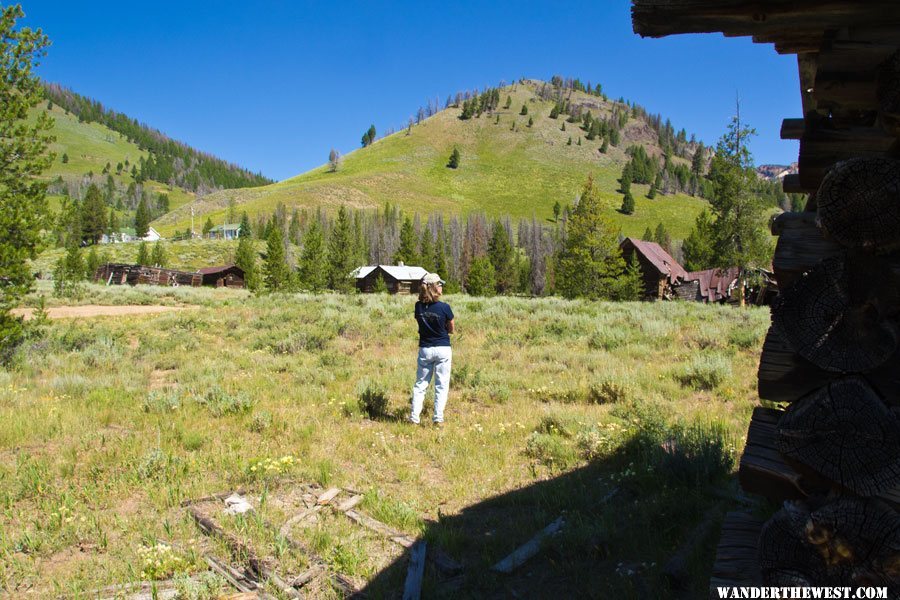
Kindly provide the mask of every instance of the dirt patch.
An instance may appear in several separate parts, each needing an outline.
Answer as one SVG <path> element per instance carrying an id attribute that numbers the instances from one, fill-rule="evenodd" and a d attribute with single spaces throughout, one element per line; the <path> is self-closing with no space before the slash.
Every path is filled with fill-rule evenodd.
<path id="1" fill-rule="evenodd" d="M 155 305 L 114 305 L 110 306 L 98 305 L 56 307 L 45 309 L 50 319 L 93 317 L 153 314 L 165 312 L 183 310 L 183 307 Z M 24 317 L 26 321 L 34 317 L 35 308 L 18 308 L 11 311 L 13 315 Z"/>
<path id="2" fill-rule="evenodd" d="M 159 390 L 177 387 L 177 383 L 173 379 L 177 373 L 177 369 L 168 369 L 164 370 L 156 369 L 150 374 L 149 390 Z"/>

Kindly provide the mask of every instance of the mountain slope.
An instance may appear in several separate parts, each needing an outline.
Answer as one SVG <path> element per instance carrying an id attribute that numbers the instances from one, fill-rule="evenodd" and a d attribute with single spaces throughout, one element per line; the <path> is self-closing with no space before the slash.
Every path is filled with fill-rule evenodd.
<path id="1" fill-rule="evenodd" d="M 687 236 L 697 213 L 707 204 L 704 200 L 682 194 L 646 198 L 647 186 L 632 185 L 638 209 L 629 217 L 618 212 L 622 199 L 617 180 L 627 159 L 625 151 L 631 144 L 643 144 L 651 156 L 660 156 L 657 134 L 643 118 L 630 118 L 622 129 L 619 147 L 610 146 L 607 154 L 600 153 L 601 140 L 587 141 L 579 123 L 567 123 L 564 115 L 548 118 L 555 102 L 540 99 L 541 82 L 531 81 L 500 89 L 501 107 L 510 96 L 511 106 L 467 120 L 459 119 L 461 108 L 447 108 L 408 130 L 403 130 L 345 156 L 336 174 L 324 166 L 293 178 L 264 187 L 216 192 L 192 202 L 196 215 L 222 222 L 232 201 L 238 213 L 245 210 L 251 216 L 272 213 L 281 202 L 290 209 L 296 207 L 331 209 L 343 204 L 359 208 L 380 208 L 388 201 L 409 212 L 457 214 L 483 212 L 490 216 L 509 215 L 514 218 L 550 218 L 554 203 L 571 204 L 589 174 L 593 174 L 610 211 L 626 235 L 638 235 L 662 222 L 676 239 Z M 595 117 L 610 117 L 615 103 L 580 92 L 567 92 L 573 104 L 580 104 Z M 158 219 L 153 225 L 164 234 L 185 229 L 191 216 L 187 205 Z M 462 158 L 458 170 L 446 167 L 453 148 L 458 146 Z M 523 105 L 527 106 L 528 116 L 520 114 Z"/>

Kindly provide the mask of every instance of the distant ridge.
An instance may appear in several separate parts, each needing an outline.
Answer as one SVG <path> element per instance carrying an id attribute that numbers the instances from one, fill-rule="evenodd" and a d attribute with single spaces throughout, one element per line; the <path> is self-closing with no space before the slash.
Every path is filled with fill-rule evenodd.
<path id="1" fill-rule="evenodd" d="M 79 121 L 101 124 L 122 135 L 150 154 L 145 160 L 142 156 L 137 166 L 137 181 L 152 180 L 200 193 L 230 188 L 244 188 L 271 184 L 272 180 L 231 163 L 172 139 L 159 131 L 128 116 L 105 107 L 98 101 L 86 97 L 56 83 L 43 82 L 45 94 L 49 101 L 78 117 Z"/>

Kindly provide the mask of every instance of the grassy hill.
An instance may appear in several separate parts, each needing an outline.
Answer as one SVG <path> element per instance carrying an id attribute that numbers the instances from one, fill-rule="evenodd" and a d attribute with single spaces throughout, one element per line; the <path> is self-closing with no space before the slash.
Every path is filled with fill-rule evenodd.
<path id="1" fill-rule="evenodd" d="M 333 174 L 326 165 L 269 186 L 217 192 L 191 203 L 202 222 L 209 215 L 215 223 L 225 220 L 230 201 L 251 216 L 272 213 L 281 202 L 290 209 L 297 207 L 333 209 L 342 204 L 358 208 L 380 208 L 388 201 L 408 212 L 458 214 L 483 212 L 490 216 L 510 215 L 514 218 L 551 218 L 554 203 L 571 204 L 590 173 L 594 175 L 612 216 L 626 235 L 638 235 L 662 221 L 675 239 L 686 237 L 698 212 L 707 204 L 704 200 L 680 194 L 646 199 L 647 186 L 633 185 L 637 208 L 631 217 L 618 213 L 622 200 L 617 181 L 627 157 L 624 150 L 633 144 L 644 144 L 650 155 L 660 156 L 656 133 L 644 119 L 630 118 L 622 131 L 622 142 L 604 154 L 599 151 L 600 141 L 577 140 L 585 135 L 576 123 L 565 123 L 565 114 L 556 119 L 548 118 L 554 102 L 538 98 L 539 82 L 526 82 L 500 89 L 502 107 L 511 96 L 511 107 L 464 121 L 459 119 L 461 108 L 447 108 L 408 130 L 403 130 L 346 155 L 340 168 Z M 165 235 L 188 227 L 191 210 L 184 206 L 159 218 L 153 226 Z M 597 96 L 573 91 L 570 102 L 585 105 L 596 118 L 610 116 L 614 103 Z M 458 147 L 462 158 L 458 170 L 446 167 L 452 148 Z M 519 114 L 524 103 L 529 108 L 527 117 Z M 526 125 L 531 116 L 534 126 Z"/>

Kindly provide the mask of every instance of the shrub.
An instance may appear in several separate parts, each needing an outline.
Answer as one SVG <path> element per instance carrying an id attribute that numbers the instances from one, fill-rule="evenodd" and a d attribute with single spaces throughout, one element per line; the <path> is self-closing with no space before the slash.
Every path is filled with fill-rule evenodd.
<path id="1" fill-rule="evenodd" d="M 582 402 L 585 398 L 585 392 L 578 388 L 549 388 L 545 386 L 529 389 L 529 393 L 537 400 L 548 403 L 552 402 L 556 402 L 569 404 Z"/>
<path id="2" fill-rule="evenodd" d="M 260 433 L 269 428 L 272 424 L 273 418 L 271 413 L 267 411 L 261 411 L 254 415 L 249 426 L 250 431 Z"/>
<path id="3" fill-rule="evenodd" d="M 682 385 L 702 390 L 711 390 L 715 388 L 732 375 L 731 363 L 727 358 L 717 355 L 702 355 L 694 358 L 677 376 Z"/>
<path id="4" fill-rule="evenodd" d="M 525 455 L 550 468 L 564 469 L 575 462 L 576 455 L 574 450 L 561 435 L 533 432 L 526 441 Z"/>
<path id="5" fill-rule="evenodd" d="M 630 397 L 631 391 L 629 385 L 619 380 L 611 379 L 606 379 L 591 386 L 588 393 L 588 400 L 593 403 L 600 404 L 608 404 L 621 402 L 626 400 Z"/>
<path id="6" fill-rule="evenodd" d="M 568 417 L 557 415 L 545 415 L 540 422 L 535 430 L 536 433 L 541 433 L 551 435 L 558 435 L 567 438 L 572 438 L 580 426 L 574 417 Z"/>
<path id="7" fill-rule="evenodd" d="M 164 391 L 154 390 L 149 393 L 142 404 L 142 410 L 147 413 L 163 413 L 172 412 L 178 409 L 180 404 L 177 392 L 171 391 Z"/>
<path id="8" fill-rule="evenodd" d="M 757 330 L 746 327 L 740 327 L 734 329 L 730 332 L 728 342 L 732 345 L 742 349 L 749 349 L 758 345 L 761 338 L 761 333 Z"/>
<path id="9" fill-rule="evenodd" d="M 467 364 L 453 368 L 451 372 L 451 387 L 463 387 L 478 388 L 482 383 L 482 371 Z"/>
<path id="10" fill-rule="evenodd" d="M 205 406 L 213 416 L 219 417 L 231 414 L 245 413 L 251 410 L 253 406 L 253 401 L 248 394 L 244 392 L 230 393 L 215 384 L 203 392 L 195 396 L 195 400 L 200 404 Z"/>
<path id="11" fill-rule="evenodd" d="M 597 350 L 611 350 L 623 345 L 626 341 L 628 334 L 624 328 L 616 328 L 601 326 L 588 338 L 588 344 L 589 348 Z"/>
<path id="12" fill-rule="evenodd" d="M 362 381 L 359 387 L 359 405 L 362 410 L 369 418 L 374 419 L 383 418 L 388 416 L 388 411 L 389 399 L 386 390 L 379 384 L 366 381 Z"/>

